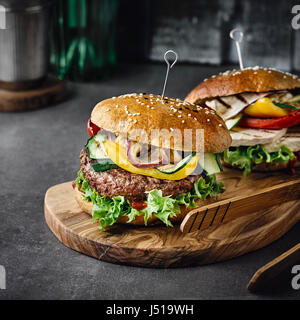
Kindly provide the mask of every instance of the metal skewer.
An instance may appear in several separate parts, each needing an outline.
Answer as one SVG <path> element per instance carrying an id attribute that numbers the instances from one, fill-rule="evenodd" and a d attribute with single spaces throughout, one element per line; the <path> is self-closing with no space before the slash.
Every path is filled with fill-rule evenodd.
<path id="1" fill-rule="evenodd" d="M 165 62 L 166 60 L 167 66 L 166 76 L 165 79 L 163 89 L 163 90 L 161 95 L 163 100 L 165 92 L 165 91 L 168 78 L 169 70 L 174 66 L 178 59 L 178 55 L 175 51 L 171 50 L 169 50 L 165 52 L 164 57 Z M 170 53 L 175 55 L 175 59 L 172 63 L 170 66 L 170 62 L 167 57 Z"/>
<path id="2" fill-rule="evenodd" d="M 244 34 L 243 33 L 243 32 L 238 29 L 233 29 L 230 33 L 230 38 L 235 41 L 236 46 L 239 60 L 240 68 L 242 70 L 244 69 L 241 52 L 240 45 L 241 42 L 242 44 Z"/>

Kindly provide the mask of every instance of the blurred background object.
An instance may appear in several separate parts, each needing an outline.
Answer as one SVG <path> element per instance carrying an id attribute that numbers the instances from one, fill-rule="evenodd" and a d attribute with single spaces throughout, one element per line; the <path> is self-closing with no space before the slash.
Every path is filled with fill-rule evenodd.
<path id="1" fill-rule="evenodd" d="M 64 82 L 48 75 L 49 57 L 49 33 L 50 17 L 53 1 L 49 0 L 0 0 L 0 111 L 17 111 L 30 110 L 61 101 L 65 96 L 66 90 Z"/>
<path id="2" fill-rule="evenodd" d="M 48 65 L 48 38 L 47 36 L 49 28 L 50 8 L 51 1 L 33 0 L 0 0 L 2 27 L 0 31 L 0 87 L 12 90 L 26 89 L 38 86 L 46 77 Z"/>
<path id="3" fill-rule="evenodd" d="M 116 63 L 115 32 L 117 21 L 116 16 L 118 5 L 118 0 L 57 0 L 54 15 L 55 18 L 51 40 L 51 54 L 50 61 L 59 78 L 69 78 L 75 80 L 93 80 L 107 77 L 110 73 L 111 69 Z"/>
<path id="4" fill-rule="evenodd" d="M 57 0 L 56 5 L 56 13 L 52 38 L 51 65 L 60 78 L 67 78 L 75 80 L 91 80 L 100 79 L 109 75 L 116 63 L 116 59 L 121 62 L 136 62 L 163 61 L 163 54 L 167 49 L 172 49 L 178 52 L 181 62 L 218 65 L 237 64 L 238 60 L 234 44 L 229 38 L 229 31 L 234 28 L 240 28 L 245 34 L 242 50 L 246 67 L 258 65 L 277 68 L 284 70 L 300 70 L 300 61 L 298 52 L 300 35 L 291 26 L 292 15 L 291 11 L 296 0 L 276 0 L 276 4 L 271 0 L 191 0 L 187 1 L 177 0 L 170 1 L 160 0 Z"/>
<path id="5" fill-rule="evenodd" d="M 276 68 L 287 71 L 300 71 L 300 57 L 299 53 L 300 31 L 292 28 L 291 22 L 293 18 L 292 9 L 298 0 L 225 0 L 191 0 L 187 1 L 175 0 L 108 0 L 0 0 L 0 4 L 8 11 L 3 15 L 0 9 L 0 82 L 29 82 L 29 86 L 44 78 L 49 70 L 59 79 L 69 79 L 77 81 L 91 81 L 100 80 L 113 74 L 117 62 L 126 63 L 163 62 L 163 55 L 166 50 L 172 49 L 179 53 L 179 63 L 222 66 L 239 64 L 234 44 L 229 37 L 230 30 L 237 28 L 241 29 L 245 36 L 241 46 L 245 67 L 257 65 Z M 8 28 L 1 30 L 5 15 Z M 50 53 L 47 47 L 50 39 Z M 53 4 L 50 12 L 49 2 Z"/>

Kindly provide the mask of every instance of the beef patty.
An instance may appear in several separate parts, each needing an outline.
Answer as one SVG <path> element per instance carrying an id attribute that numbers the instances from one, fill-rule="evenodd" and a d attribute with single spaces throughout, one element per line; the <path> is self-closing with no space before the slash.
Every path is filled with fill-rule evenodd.
<path id="1" fill-rule="evenodd" d="M 115 196 L 123 196 L 129 200 L 145 200 L 147 196 L 146 191 L 150 191 L 154 189 L 162 190 L 163 196 L 168 196 L 170 195 L 174 197 L 180 194 L 191 191 L 195 182 L 201 175 L 193 175 L 177 181 L 163 180 L 147 176 L 131 173 L 123 169 L 113 169 L 102 172 L 95 172 L 91 165 L 91 160 L 88 156 L 86 148 L 83 148 L 80 154 L 80 165 L 84 176 L 87 180 L 91 188 L 95 189 L 101 196 L 105 196 L 111 198 Z"/>

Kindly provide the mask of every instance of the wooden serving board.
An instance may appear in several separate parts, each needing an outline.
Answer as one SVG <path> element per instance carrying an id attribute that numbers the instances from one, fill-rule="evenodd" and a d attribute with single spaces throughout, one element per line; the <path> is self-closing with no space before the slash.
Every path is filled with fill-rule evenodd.
<path id="1" fill-rule="evenodd" d="M 178 267 L 191 266 L 212 263 L 232 258 L 263 247 L 278 239 L 283 235 L 300 220 L 300 199 L 286 202 L 268 209 L 260 210 L 219 225 L 215 224 L 205 230 L 188 233 L 181 233 L 179 226 L 169 228 L 161 226 L 147 227 L 135 227 L 128 225 L 116 225 L 104 232 L 99 230 L 97 224 L 92 224 L 90 216 L 82 212 L 74 198 L 71 182 L 67 182 L 50 188 L 47 192 L 45 198 L 45 216 L 47 224 L 60 241 L 70 248 L 101 260 L 109 262 L 146 267 Z M 219 196 L 217 200 L 211 200 L 203 201 L 203 206 L 207 206 L 217 201 L 223 201 L 241 195 L 251 195 L 259 190 L 288 182 L 289 188 L 286 192 L 293 192 L 289 182 L 299 181 L 299 170 L 294 177 L 281 172 L 267 174 L 256 173 L 244 178 L 239 171 L 226 169 L 224 173 L 217 178 L 226 184 L 226 192 Z"/>

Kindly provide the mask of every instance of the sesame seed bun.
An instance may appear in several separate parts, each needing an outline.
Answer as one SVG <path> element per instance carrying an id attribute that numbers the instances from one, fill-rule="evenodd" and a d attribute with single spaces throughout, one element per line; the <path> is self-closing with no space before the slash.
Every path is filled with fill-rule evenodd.
<path id="1" fill-rule="evenodd" d="M 82 196 L 82 194 L 78 189 L 77 187 L 74 187 L 73 191 L 74 189 L 75 198 L 80 208 L 86 213 L 90 215 L 92 215 L 93 203 L 89 201 L 84 200 Z M 128 222 L 128 217 L 126 216 L 122 216 L 118 218 L 117 223 L 124 224 L 140 226 L 145 226 L 144 221 L 144 215 L 140 215 L 142 216 L 136 216 L 134 220 L 130 222 Z M 182 205 L 181 207 L 180 205 L 181 211 L 181 212 L 174 217 L 173 217 L 169 219 L 172 223 L 176 224 L 181 222 L 188 213 L 194 209 L 189 209 Z M 164 223 L 159 219 L 153 215 L 153 216 L 148 219 L 147 224 L 148 225 L 155 225 L 159 224 L 164 225 Z M 198 205 L 199 204 L 204 201 L 199 199 L 195 201 Z"/>
<path id="2" fill-rule="evenodd" d="M 262 92 L 286 90 L 291 90 L 300 88 L 300 79 L 295 75 L 278 71 L 274 69 L 269 69 L 256 67 L 236 71 L 236 70 L 225 72 L 205 80 L 201 83 L 189 93 L 185 100 L 192 103 L 201 103 L 208 99 L 216 97 L 220 97 L 233 95 L 245 92 Z"/>
<path id="3" fill-rule="evenodd" d="M 224 122 L 213 110 L 180 100 L 166 97 L 162 100 L 160 96 L 149 94 L 127 94 L 102 101 L 96 105 L 91 114 L 91 121 L 98 126 L 104 129 L 115 133 L 118 135 L 125 135 L 131 140 L 156 146 L 171 149 L 189 151 L 201 151 L 213 153 L 221 153 L 230 146 L 231 142 L 230 134 Z M 197 129 L 204 129 L 204 151 L 201 143 L 202 139 L 196 139 L 197 133 Z M 192 137 L 192 141 L 184 141 L 184 130 L 189 128 Z M 158 134 L 153 135 L 153 131 L 166 130 Z M 139 135 L 141 129 L 144 130 L 145 135 Z"/>

